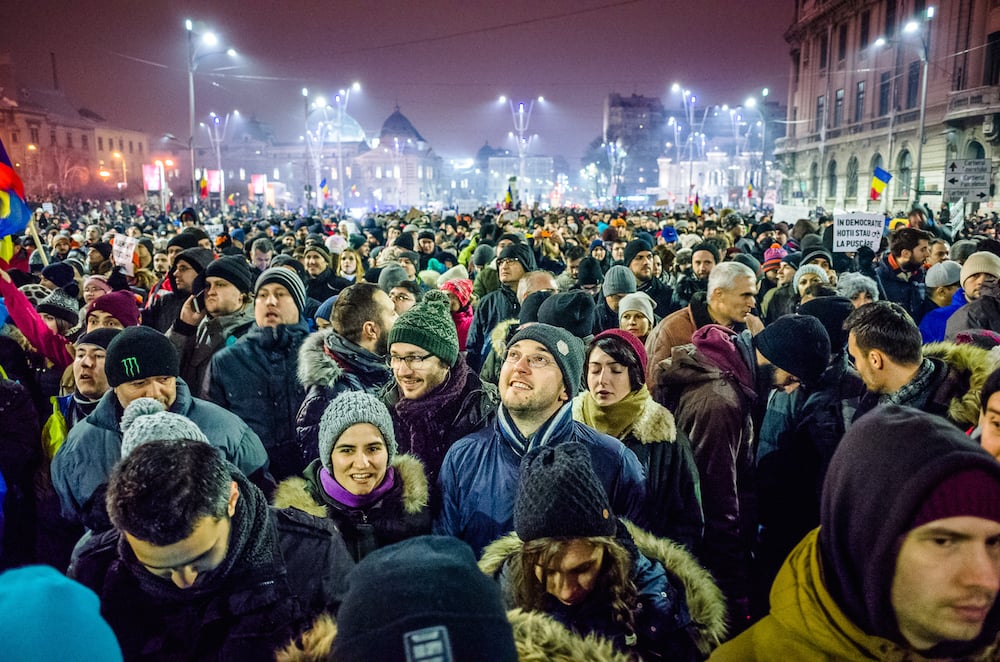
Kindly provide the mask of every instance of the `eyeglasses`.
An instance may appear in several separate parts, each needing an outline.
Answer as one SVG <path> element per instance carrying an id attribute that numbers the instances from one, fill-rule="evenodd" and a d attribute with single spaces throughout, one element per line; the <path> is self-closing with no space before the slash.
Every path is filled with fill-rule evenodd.
<path id="1" fill-rule="evenodd" d="M 527 356 L 516 350 L 509 350 L 504 360 L 509 364 L 514 365 L 520 362 L 522 358 L 527 358 L 528 366 L 532 369 L 542 369 L 555 364 L 554 360 L 539 354 L 527 355 Z"/>
<path id="2" fill-rule="evenodd" d="M 415 355 L 401 356 L 390 355 L 385 362 L 391 367 L 395 367 L 402 363 L 409 369 L 420 369 L 425 361 L 433 355 L 429 353 L 422 356 Z"/>
<path id="3" fill-rule="evenodd" d="M 410 301 L 414 301 L 415 299 L 412 295 L 404 294 L 390 294 L 389 297 L 391 301 L 396 302 Z"/>

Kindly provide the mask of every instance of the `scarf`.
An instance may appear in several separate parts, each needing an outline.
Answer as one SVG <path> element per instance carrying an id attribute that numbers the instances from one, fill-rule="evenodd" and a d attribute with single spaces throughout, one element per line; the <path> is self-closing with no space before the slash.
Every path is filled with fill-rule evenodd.
<path id="1" fill-rule="evenodd" d="M 926 389 L 934 374 L 934 364 L 930 359 L 924 358 L 918 370 L 911 381 L 894 393 L 880 395 L 879 404 L 894 404 L 922 409 L 931 393 Z"/>
<path id="2" fill-rule="evenodd" d="M 366 507 L 378 501 L 393 488 L 395 481 L 395 472 L 393 467 L 389 467 L 382 481 L 372 492 L 362 495 L 356 495 L 350 492 L 340 485 L 325 467 L 319 471 L 320 481 L 323 489 L 328 497 L 349 508 L 357 509 Z"/>
<path id="3" fill-rule="evenodd" d="M 646 384 L 639 389 L 632 391 L 621 400 L 613 404 L 607 405 L 599 405 L 589 390 L 584 393 L 582 399 L 582 422 L 595 429 L 621 440 L 638 419 L 651 397 Z"/>
<path id="4" fill-rule="evenodd" d="M 274 578 L 278 570 L 276 560 L 277 532 L 274 524 L 270 519 L 267 501 L 263 493 L 234 468 L 231 478 L 237 483 L 240 495 L 235 512 L 230 521 L 231 526 L 227 553 L 222 563 L 216 568 L 199 576 L 193 586 L 187 589 L 181 589 L 174 585 L 171 580 L 158 577 L 146 570 L 136 558 L 124 535 L 120 536 L 118 544 L 119 555 L 137 581 L 142 591 L 164 603 L 180 603 L 198 600 L 212 595 L 221 590 L 230 580 L 232 575 L 258 576 Z"/>
<path id="5" fill-rule="evenodd" d="M 546 445 L 555 436 L 563 432 L 567 422 L 572 424 L 572 403 L 567 402 L 528 438 L 522 435 L 506 408 L 502 406 L 498 408 L 497 419 L 497 429 L 501 437 L 510 447 L 517 456 L 521 458 L 532 449 Z"/>

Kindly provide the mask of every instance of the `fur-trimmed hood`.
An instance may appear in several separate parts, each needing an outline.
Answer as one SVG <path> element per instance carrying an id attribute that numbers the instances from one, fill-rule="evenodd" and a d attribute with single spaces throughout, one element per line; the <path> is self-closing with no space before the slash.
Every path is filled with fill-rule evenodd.
<path id="1" fill-rule="evenodd" d="M 628 662 L 631 657 L 615 651 L 611 643 L 591 634 L 584 638 L 575 634 L 545 614 L 514 609 L 507 612 L 507 617 L 511 624 L 518 656 L 519 662 L 577 662 L 584 660 L 591 662 Z M 337 632 L 337 624 L 329 614 L 322 614 L 306 632 L 275 655 L 277 662 L 328 662 Z"/>
<path id="2" fill-rule="evenodd" d="M 306 390 L 314 386 L 333 388 L 347 371 L 366 388 L 378 386 L 389 380 L 391 374 L 383 358 L 337 334 L 330 328 L 308 335 L 300 347 L 297 369 L 298 380 Z M 339 360 L 334 360 L 326 351 L 328 347 Z M 339 362 L 346 364 L 346 369 Z"/>
<path id="3" fill-rule="evenodd" d="M 674 417 L 670 411 L 656 402 L 650 397 L 646 402 L 640 415 L 632 427 L 627 430 L 626 434 L 632 434 L 641 444 L 649 444 L 665 442 L 672 443 L 676 441 L 677 435 L 677 430 Z M 573 400 L 573 417 L 575 421 L 584 422 L 582 413 L 583 399 L 588 395 L 584 392 L 577 395 Z"/>
<path id="4" fill-rule="evenodd" d="M 494 352 L 501 357 L 505 356 L 507 339 L 510 329 L 519 326 L 519 319 L 513 318 L 502 321 L 496 325 L 490 333 L 490 341 Z"/>
<path id="5" fill-rule="evenodd" d="M 429 486 L 423 465 L 419 459 L 410 455 L 402 454 L 396 456 L 390 465 L 395 469 L 397 478 L 402 481 L 402 500 L 404 513 L 415 514 L 426 508 L 429 502 Z M 294 508 L 318 517 L 326 517 L 326 506 L 316 501 L 309 492 L 307 479 L 301 477 L 290 477 L 280 483 L 273 496 L 273 505 L 278 508 Z"/>
<path id="6" fill-rule="evenodd" d="M 719 645 L 724 638 L 727 631 L 725 598 L 712 577 L 684 547 L 665 538 L 659 538 L 643 530 L 626 520 L 622 520 L 640 552 L 648 558 L 659 562 L 683 583 L 688 610 L 697 628 L 695 642 L 699 650 L 706 655 Z M 497 576 L 507 559 L 520 550 L 523 544 L 517 534 L 512 532 L 488 545 L 484 550 L 479 565 L 480 569 L 489 576 Z"/>
<path id="7" fill-rule="evenodd" d="M 299 380 L 303 387 L 307 389 L 312 386 L 317 385 L 331 387 L 344 372 L 342 368 L 324 352 L 324 344 L 327 337 L 335 332 L 331 329 L 325 329 L 311 334 L 304 340 L 300 348 L 297 370 Z"/>
<path id="8" fill-rule="evenodd" d="M 961 345 L 949 342 L 938 342 L 923 346 L 923 356 L 927 358 L 935 358 L 940 360 L 968 381 L 968 389 L 950 399 L 948 403 L 948 418 L 963 425 L 972 426 L 977 425 L 979 420 L 981 391 L 986 379 L 997 366 L 997 356 L 989 351 L 970 344 Z"/>

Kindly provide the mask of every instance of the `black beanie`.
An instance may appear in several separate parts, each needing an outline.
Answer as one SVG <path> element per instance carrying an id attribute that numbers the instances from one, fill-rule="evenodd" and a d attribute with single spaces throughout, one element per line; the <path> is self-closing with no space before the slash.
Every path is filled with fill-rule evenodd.
<path id="1" fill-rule="evenodd" d="M 77 346 L 84 345 L 95 345 L 107 350 L 110 343 L 121 331 L 120 329 L 110 328 L 99 328 L 84 334 L 78 338 L 74 344 Z"/>
<path id="2" fill-rule="evenodd" d="M 526 272 L 532 271 L 536 268 L 536 264 L 533 253 L 530 247 L 525 244 L 512 244 L 503 249 L 498 256 L 498 265 L 501 260 L 510 259 L 515 259 L 520 263 Z"/>
<path id="3" fill-rule="evenodd" d="M 167 244 L 167 248 L 175 247 L 179 247 L 183 249 L 188 249 L 198 247 L 198 238 L 192 234 L 187 232 L 182 232 L 170 239 Z"/>
<path id="4" fill-rule="evenodd" d="M 243 257 L 234 255 L 222 257 L 213 261 L 205 268 L 204 277 L 217 277 L 233 284 L 240 292 L 245 294 L 252 291 L 254 274 L 251 273 L 249 265 Z"/>
<path id="5" fill-rule="evenodd" d="M 651 244 L 643 239 L 634 239 L 626 245 L 624 252 L 624 256 L 622 264 L 628 267 L 637 254 L 643 251 L 651 251 L 652 249 Z"/>
<path id="6" fill-rule="evenodd" d="M 525 455 L 520 465 L 518 490 L 513 513 L 514 528 L 521 540 L 526 542 L 546 537 L 575 538 L 614 536 L 618 522 L 612 513 L 608 497 L 592 466 L 591 455 L 586 446 L 576 441 L 537 447 Z"/>
<path id="7" fill-rule="evenodd" d="M 583 371 L 585 349 L 581 340 L 562 328 L 542 323 L 535 323 L 522 328 L 512 337 L 508 344 L 508 348 L 521 340 L 527 339 L 540 343 L 552 355 L 562 374 L 565 388 L 570 398 L 574 397 L 580 389 Z"/>
<path id="8" fill-rule="evenodd" d="M 576 286 L 581 287 L 587 285 L 599 285 L 603 283 L 604 275 L 599 261 L 592 257 L 587 256 L 581 260 L 578 269 L 578 274 Z"/>
<path id="9" fill-rule="evenodd" d="M 828 366 L 830 358 L 830 341 L 826 331 L 818 319 L 809 315 L 791 314 L 780 317 L 755 336 L 754 341 L 757 349 L 770 363 L 784 370 L 808 385 L 814 385 Z"/>
<path id="10" fill-rule="evenodd" d="M 550 291 L 545 290 L 532 293 L 525 298 L 521 305 L 521 309 L 519 315 L 519 323 L 521 324 L 538 322 L 539 309 L 545 301 L 554 294 Z"/>
<path id="11" fill-rule="evenodd" d="M 179 377 L 179 359 L 177 351 L 167 337 L 151 327 L 133 326 L 123 330 L 108 344 L 105 363 L 105 371 L 109 385 L 114 388 L 126 382 L 162 376 Z"/>
<path id="12" fill-rule="evenodd" d="M 709 242 L 701 242 L 691 247 L 692 255 L 699 251 L 706 251 L 713 255 L 716 264 L 720 263 L 721 259 L 720 253 L 717 247 L 713 244 Z"/>
<path id="13" fill-rule="evenodd" d="M 843 325 L 846 319 L 854 309 L 853 304 L 849 298 L 838 296 L 818 297 L 799 306 L 798 312 L 803 315 L 809 315 L 817 318 L 826 330 L 830 340 L 831 352 L 835 354 L 842 352 L 847 346 L 849 332 L 843 329 Z"/>
<path id="14" fill-rule="evenodd" d="M 337 630 L 330 658 L 347 662 L 367 662 L 371 660 L 453 660 L 457 661 L 488 659 L 500 662 L 516 662 L 518 658 L 511 626 L 508 620 L 498 584 L 478 569 L 471 547 L 459 539 L 445 536 L 418 536 L 374 551 L 361 560 L 348 577 L 348 586 L 338 613 Z"/>
<path id="15" fill-rule="evenodd" d="M 538 311 L 538 321 L 565 329 L 578 338 L 583 338 L 592 334 L 594 325 L 596 304 L 594 297 L 581 290 L 570 291 L 553 295 L 543 302 Z"/>

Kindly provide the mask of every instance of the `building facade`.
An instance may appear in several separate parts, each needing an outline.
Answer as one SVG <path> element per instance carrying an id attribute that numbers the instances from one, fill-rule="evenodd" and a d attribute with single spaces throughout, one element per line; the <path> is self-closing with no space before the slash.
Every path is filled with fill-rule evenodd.
<path id="1" fill-rule="evenodd" d="M 905 209 L 918 200 L 936 210 L 945 200 L 945 166 L 958 159 L 988 159 L 995 168 L 1000 157 L 1000 132 L 1000 0 L 950 0 L 934 5 L 924 0 L 795 0 L 795 18 L 785 37 L 792 49 L 786 137 L 777 141 L 775 156 L 784 177 L 780 189 L 781 202 L 834 209 L 895 211 Z M 877 166 L 893 176 L 880 201 L 869 200 L 871 177 Z"/>

